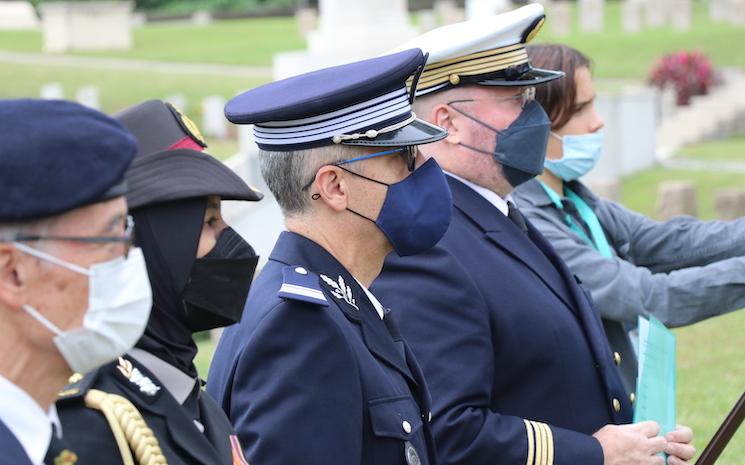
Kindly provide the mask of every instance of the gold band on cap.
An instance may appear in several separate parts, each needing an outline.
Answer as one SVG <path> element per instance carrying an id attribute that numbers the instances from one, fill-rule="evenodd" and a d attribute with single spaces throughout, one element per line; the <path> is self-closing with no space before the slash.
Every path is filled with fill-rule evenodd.
<path id="1" fill-rule="evenodd" d="M 417 85 L 418 92 L 446 84 L 458 85 L 462 80 L 462 76 L 473 76 L 486 75 L 504 70 L 510 67 L 528 63 L 529 59 L 523 42 L 517 44 L 479 52 L 434 63 L 426 66 Z"/>

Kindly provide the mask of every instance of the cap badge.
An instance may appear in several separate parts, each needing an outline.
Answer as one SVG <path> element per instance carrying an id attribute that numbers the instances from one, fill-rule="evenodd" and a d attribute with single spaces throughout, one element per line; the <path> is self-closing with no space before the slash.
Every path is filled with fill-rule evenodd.
<path id="1" fill-rule="evenodd" d="M 320 277 L 331 289 L 331 293 L 336 299 L 343 300 L 348 304 L 359 310 L 358 306 L 356 304 L 356 300 L 353 298 L 351 289 L 345 282 L 342 276 L 338 276 L 338 283 L 334 281 L 326 275 L 321 274 Z"/>
<path id="2" fill-rule="evenodd" d="M 154 383 L 150 378 L 142 374 L 142 373 L 138 368 L 134 367 L 130 361 L 120 357 L 119 362 L 118 369 L 124 377 L 137 386 L 141 392 L 149 396 L 154 396 L 161 388 Z"/>
<path id="3" fill-rule="evenodd" d="M 78 460 L 78 456 L 74 453 L 67 449 L 64 449 L 61 453 L 54 458 L 54 465 L 74 465 Z"/>
<path id="4" fill-rule="evenodd" d="M 174 106 L 169 103 L 165 103 L 172 111 L 177 117 L 177 119 L 182 127 L 187 133 L 190 136 L 200 145 L 206 148 L 207 144 L 197 125 L 193 121 Z"/>

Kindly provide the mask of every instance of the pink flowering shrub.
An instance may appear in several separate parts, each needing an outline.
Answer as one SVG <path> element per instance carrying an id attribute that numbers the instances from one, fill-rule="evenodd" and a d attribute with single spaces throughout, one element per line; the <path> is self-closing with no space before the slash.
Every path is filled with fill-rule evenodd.
<path id="1" fill-rule="evenodd" d="M 708 58 L 700 52 L 696 51 L 691 52 L 681 51 L 663 56 L 653 68 L 650 74 L 649 81 L 652 85 L 662 88 L 668 85 L 672 85 L 676 92 L 678 105 L 687 105 L 692 95 L 702 95 L 708 93 L 709 88 L 714 82 L 714 71 Z"/>

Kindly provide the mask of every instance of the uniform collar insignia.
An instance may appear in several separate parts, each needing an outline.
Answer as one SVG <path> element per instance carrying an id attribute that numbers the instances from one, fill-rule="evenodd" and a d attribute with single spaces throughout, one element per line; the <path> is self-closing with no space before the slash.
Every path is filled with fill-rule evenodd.
<path id="1" fill-rule="evenodd" d="M 154 383 L 150 378 L 142 374 L 142 372 L 137 368 L 133 366 L 132 362 L 121 357 L 120 356 L 119 361 L 118 369 L 123 376 L 138 387 L 141 392 L 149 396 L 154 396 L 161 388 Z"/>
<path id="2" fill-rule="evenodd" d="M 54 465 L 74 465 L 78 460 L 78 456 L 74 453 L 69 450 L 65 449 L 56 457 L 54 459 Z"/>
<path id="3" fill-rule="evenodd" d="M 340 275 L 338 278 L 338 283 L 322 273 L 320 277 L 331 289 L 331 294 L 336 298 L 344 301 L 358 310 L 359 309 L 353 296 L 350 286 L 346 285 L 344 278 Z"/>

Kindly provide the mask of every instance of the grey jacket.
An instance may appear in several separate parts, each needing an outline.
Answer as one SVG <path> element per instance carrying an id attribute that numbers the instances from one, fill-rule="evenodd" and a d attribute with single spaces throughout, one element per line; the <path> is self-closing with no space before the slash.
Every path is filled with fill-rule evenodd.
<path id="1" fill-rule="evenodd" d="M 622 348 L 616 339 L 625 333 L 616 322 L 636 323 L 637 315 L 653 315 L 669 327 L 682 326 L 745 307 L 745 218 L 732 221 L 701 221 L 691 217 L 678 217 L 665 222 L 657 222 L 625 208 L 620 204 L 599 198 L 578 181 L 567 185 L 590 206 L 598 217 L 614 255 L 613 259 L 605 258 L 568 226 L 564 220 L 564 214 L 554 205 L 537 180 L 532 180 L 520 186 L 513 194 L 516 204 L 524 215 L 540 230 L 590 292 L 603 318 L 612 349 L 627 353 L 628 347 Z M 624 379 L 629 389 L 633 387 L 633 379 Z"/>

